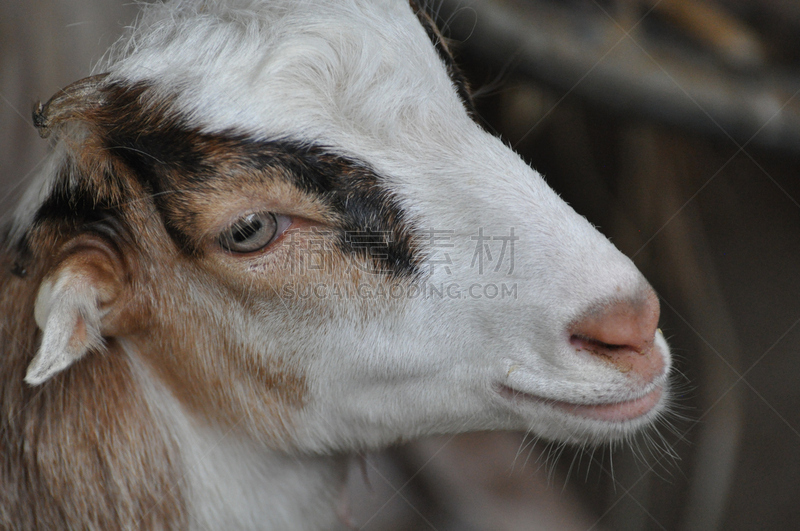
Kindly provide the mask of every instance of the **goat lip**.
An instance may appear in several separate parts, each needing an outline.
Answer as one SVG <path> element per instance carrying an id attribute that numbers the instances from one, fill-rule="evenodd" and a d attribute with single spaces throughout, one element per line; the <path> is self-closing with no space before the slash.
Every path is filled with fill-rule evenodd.
<path id="1" fill-rule="evenodd" d="M 592 404 L 553 400 L 519 391 L 505 385 L 501 385 L 498 391 L 501 396 L 513 402 L 524 401 L 533 401 L 567 413 L 574 416 L 607 422 L 622 422 L 636 419 L 646 414 L 655 408 L 661 399 L 664 390 L 661 385 L 655 385 L 646 393 L 636 398 L 619 402 L 598 403 Z"/>

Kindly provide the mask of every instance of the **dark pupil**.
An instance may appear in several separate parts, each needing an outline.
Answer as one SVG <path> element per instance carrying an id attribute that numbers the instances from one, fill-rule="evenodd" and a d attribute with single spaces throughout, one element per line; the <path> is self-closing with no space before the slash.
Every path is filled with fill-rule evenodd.
<path id="1" fill-rule="evenodd" d="M 234 242 L 239 243 L 245 242 L 247 240 L 256 233 L 264 226 L 260 219 L 252 219 L 235 227 L 232 236 Z"/>

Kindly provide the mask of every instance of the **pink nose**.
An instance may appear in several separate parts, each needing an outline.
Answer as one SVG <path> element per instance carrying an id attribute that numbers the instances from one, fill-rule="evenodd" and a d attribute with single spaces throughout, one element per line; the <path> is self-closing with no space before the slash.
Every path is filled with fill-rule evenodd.
<path id="1" fill-rule="evenodd" d="M 654 292 L 649 287 L 642 296 L 635 299 L 615 302 L 597 307 L 580 319 L 569 328 L 571 344 L 579 351 L 586 352 L 614 366 L 621 372 L 636 375 L 648 383 L 661 374 L 665 367 L 664 357 L 654 343 L 660 312 L 660 305 Z"/>

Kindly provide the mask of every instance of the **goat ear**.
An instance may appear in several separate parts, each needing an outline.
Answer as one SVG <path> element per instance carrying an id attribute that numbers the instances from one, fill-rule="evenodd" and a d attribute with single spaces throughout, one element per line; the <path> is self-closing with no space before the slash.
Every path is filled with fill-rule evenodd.
<path id="1" fill-rule="evenodd" d="M 28 366 L 25 381 L 31 385 L 39 385 L 70 366 L 91 350 L 102 350 L 104 346 L 103 334 L 105 318 L 119 298 L 121 287 L 120 262 L 114 258 L 106 246 L 84 241 L 71 249 L 69 253 L 41 283 L 35 304 L 34 316 L 37 324 L 43 332 L 42 342 L 36 355 Z"/>

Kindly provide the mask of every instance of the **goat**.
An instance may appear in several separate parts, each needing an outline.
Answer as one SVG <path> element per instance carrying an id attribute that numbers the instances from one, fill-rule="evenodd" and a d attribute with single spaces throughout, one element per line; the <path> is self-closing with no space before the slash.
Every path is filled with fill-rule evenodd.
<path id="1" fill-rule="evenodd" d="M 515 153 L 473 121 L 468 88 L 437 28 L 425 12 L 403 0 L 271 1 L 170 0 L 147 6 L 132 33 L 115 47 L 94 75 L 67 87 L 34 112 L 35 124 L 54 144 L 53 154 L 3 229 L 0 280 L 2 306 L 0 444 L 0 527 L 12 529 L 337 529 L 346 526 L 341 498 L 349 455 L 424 436 L 482 430 L 526 430 L 548 439 L 589 445 L 621 438 L 652 423 L 668 407 L 669 348 L 658 328 L 659 300 L 632 262 L 567 205 Z"/>

